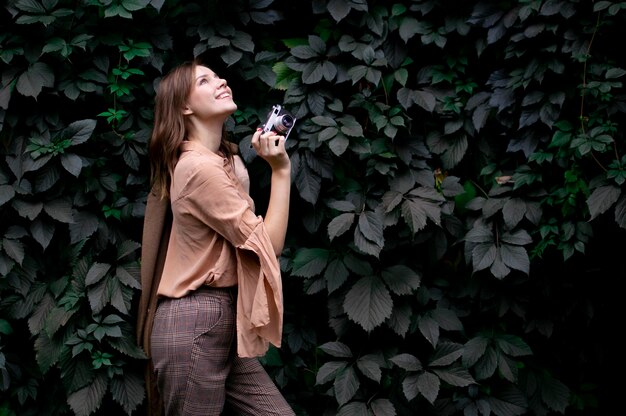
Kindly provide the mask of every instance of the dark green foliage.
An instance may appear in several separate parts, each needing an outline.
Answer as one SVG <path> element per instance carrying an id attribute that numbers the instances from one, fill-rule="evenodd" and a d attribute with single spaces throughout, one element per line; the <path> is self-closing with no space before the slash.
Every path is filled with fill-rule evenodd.
<path id="1" fill-rule="evenodd" d="M 255 159 L 248 144 L 253 131 L 273 104 L 283 104 L 300 119 L 287 144 L 292 159 L 294 192 L 286 250 L 281 258 L 286 304 L 283 348 L 273 348 L 262 360 L 299 415 L 439 415 L 606 414 L 614 397 L 607 373 L 621 359 L 606 341 L 616 329 L 609 321 L 617 315 L 617 283 L 626 277 L 623 249 L 626 225 L 625 57 L 621 43 L 626 35 L 626 2 L 564 0 L 474 1 L 396 1 L 336 0 L 292 1 L 8 0 L 0 10 L 0 415 L 139 414 L 144 410 L 143 353 L 134 343 L 135 306 L 139 296 L 140 240 L 149 173 L 146 149 L 151 126 L 154 87 L 161 75 L 179 62 L 199 56 L 229 81 L 239 107 L 227 126 L 249 166 L 259 213 L 263 212 L 269 179 L 268 167 Z"/>

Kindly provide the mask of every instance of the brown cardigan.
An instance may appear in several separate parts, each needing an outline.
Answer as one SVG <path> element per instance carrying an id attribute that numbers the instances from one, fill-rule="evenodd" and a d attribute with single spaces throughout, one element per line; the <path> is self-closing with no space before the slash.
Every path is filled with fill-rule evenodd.
<path id="1" fill-rule="evenodd" d="M 160 199 L 154 192 L 150 192 L 148 196 L 144 219 L 141 255 L 141 284 L 142 290 L 138 309 L 137 326 L 137 344 L 142 347 L 148 358 L 145 371 L 145 378 L 147 394 L 147 414 L 151 416 L 159 416 L 163 414 L 163 404 L 158 393 L 150 355 L 150 338 L 157 301 L 157 291 L 162 273 L 170 235 L 172 220 L 172 216 L 169 199 Z"/>

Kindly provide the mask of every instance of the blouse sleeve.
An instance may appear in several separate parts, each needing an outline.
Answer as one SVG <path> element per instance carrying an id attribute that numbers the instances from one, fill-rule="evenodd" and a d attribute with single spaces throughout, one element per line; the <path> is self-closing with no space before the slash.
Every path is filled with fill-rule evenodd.
<path id="1" fill-rule="evenodd" d="M 237 309 L 237 321 L 238 355 L 245 357 L 261 356 L 266 352 L 270 342 L 280 348 L 282 335 L 283 315 L 282 285 L 279 263 L 261 217 L 254 213 L 249 197 L 228 174 L 222 166 L 206 166 L 189 177 L 188 189 L 189 193 L 184 196 L 187 213 L 213 229 L 231 243 L 236 249 L 238 290 Z"/>

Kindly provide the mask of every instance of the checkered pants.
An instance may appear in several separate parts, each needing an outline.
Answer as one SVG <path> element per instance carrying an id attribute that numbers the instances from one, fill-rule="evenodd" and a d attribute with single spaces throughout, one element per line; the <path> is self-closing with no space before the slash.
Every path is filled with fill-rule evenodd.
<path id="1" fill-rule="evenodd" d="M 229 289 L 219 289 L 206 287 L 195 291 L 183 298 L 160 300 L 155 316 L 151 337 L 151 353 L 157 379 L 159 392 L 163 399 L 166 416 L 221 415 L 223 411 L 229 414 L 257 416 L 287 416 L 295 414 L 264 369 L 256 358 L 239 358 L 236 353 L 235 315 L 236 311 L 236 291 Z"/>

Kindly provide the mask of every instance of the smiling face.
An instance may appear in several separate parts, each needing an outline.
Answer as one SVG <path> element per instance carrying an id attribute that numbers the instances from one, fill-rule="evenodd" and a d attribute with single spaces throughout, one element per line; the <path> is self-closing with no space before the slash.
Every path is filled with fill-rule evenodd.
<path id="1" fill-rule="evenodd" d="M 217 118 L 221 121 L 225 119 L 237 109 L 237 106 L 233 100 L 231 89 L 227 86 L 227 82 L 216 74 L 210 69 L 204 66 L 199 65 L 195 67 L 193 84 L 187 100 L 184 115 L 192 115 L 202 120 L 207 120 Z"/>

